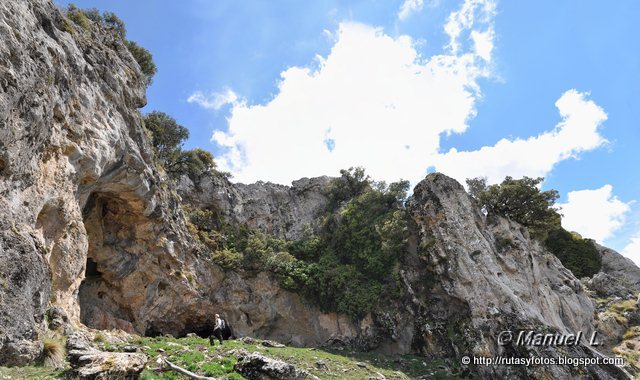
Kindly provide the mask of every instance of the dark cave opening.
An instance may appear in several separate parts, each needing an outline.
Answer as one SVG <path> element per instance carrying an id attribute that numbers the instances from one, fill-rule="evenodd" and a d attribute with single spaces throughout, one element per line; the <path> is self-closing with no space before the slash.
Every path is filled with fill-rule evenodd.
<path id="1" fill-rule="evenodd" d="M 119 329 L 131 332 L 140 332 L 135 330 L 133 313 L 123 293 L 125 279 L 133 270 L 137 261 L 137 256 L 131 253 L 130 247 L 135 243 L 135 227 L 140 219 L 138 215 L 139 207 L 130 200 L 126 199 L 127 194 L 119 194 L 94 192 L 89 197 L 83 210 L 83 219 L 88 241 L 88 246 L 85 273 L 85 277 L 80 286 L 78 294 L 81 322 L 87 326 L 97 329 Z"/>
<path id="2" fill-rule="evenodd" d="M 85 278 L 92 277 L 99 277 L 101 274 L 98 270 L 97 262 L 96 264 L 89 256 L 86 261 Z"/>
<path id="3" fill-rule="evenodd" d="M 206 338 L 212 334 L 213 316 L 196 309 L 191 315 L 184 311 L 179 316 L 168 310 L 157 309 L 150 313 L 151 304 L 155 302 L 163 307 L 167 307 L 167 298 L 176 294 L 170 279 L 184 276 L 172 266 L 173 262 L 165 260 L 162 255 L 156 257 L 153 252 L 158 249 L 158 236 L 155 223 L 145 212 L 142 201 L 132 193 L 94 192 L 88 199 L 83 210 L 83 219 L 88 241 L 85 274 L 78 293 L 81 322 L 91 328 L 102 330 L 118 329 L 137 334 L 154 337 L 169 333 L 179 338 L 191 332 Z M 165 277 L 154 272 L 153 268 L 172 274 Z"/>

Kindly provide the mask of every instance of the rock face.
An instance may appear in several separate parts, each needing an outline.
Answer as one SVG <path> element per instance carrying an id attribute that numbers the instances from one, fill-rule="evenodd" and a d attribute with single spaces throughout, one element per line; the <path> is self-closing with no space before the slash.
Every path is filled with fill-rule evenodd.
<path id="1" fill-rule="evenodd" d="M 505 345 L 498 344 L 497 338 L 502 331 L 555 331 L 561 333 L 576 333 L 580 331 L 587 335 L 594 331 L 593 319 L 594 307 L 579 281 L 552 255 L 544 251 L 539 244 L 529 239 L 528 233 L 524 227 L 502 218 L 486 219 L 458 182 L 441 174 L 431 174 L 416 187 L 407 207 L 418 227 L 418 245 L 435 278 L 435 283 L 426 299 L 433 298 L 439 301 L 438 308 L 426 312 L 426 325 L 416 327 L 426 350 L 437 352 L 448 345 L 456 355 L 490 356 L 520 356 L 557 357 L 563 352 L 575 357 L 593 357 L 594 353 L 587 347 L 523 347 L 511 342 Z M 486 378 L 624 378 L 625 374 L 615 367 L 587 367 L 588 374 L 567 366 L 529 367 L 521 366 L 503 367 L 481 366 L 477 370 Z M 444 338 L 437 326 L 448 326 L 458 332 L 455 337 Z"/>
<path id="2" fill-rule="evenodd" d="M 398 353 L 419 352 L 428 357 L 460 358 L 465 355 L 558 356 L 554 348 L 527 348 L 497 345 L 496 336 L 506 329 L 541 329 L 565 333 L 583 332 L 587 336 L 594 328 L 594 306 L 580 283 L 558 260 L 529 238 L 525 228 L 500 217 L 485 218 L 459 184 L 442 174 L 433 174 L 417 185 L 407 206 L 413 225 L 409 251 L 401 260 L 397 278 L 406 290 L 406 298 L 393 301 L 384 312 L 372 313 L 357 321 L 343 315 L 324 313 L 297 294 L 282 289 L 269 272 L 247 273 L 221 269 L 198 251 L 186 227 L 180 201 L 192 207 L 209 208 L 231 222 L 286 239 L 295 239 L 318 227 L 328 201 L 324 190 L 329 178 L 301 179 L 290 187 L 264 183 L 248 185 L 234 184 L 217 174 L 194 181 L 184 177 L 176 187 L 155 167 L 138 108 L 145 104 L 144 76 L 116 33 L 96 25 L 86 30 L 70 21 L 48 0 L 0 1 L 0 214 L 0 365 L 19 365 L 34 361 L 42 352 L 41 334 L 48 328 L 70 331 L 82 324 L 98 329 L 118 329 L 145 335 L 196 333 L 209 336 L 215 312 L 231 323 L 237 336 L 251 335 L 297 345 L 352 347 Z M 486 378 L 625 378 L 614 368 L 593 365 L 583 371 L 571 366 L 515 367 L 482 367 L 476 369 Z M 603 270 L 613 277 L 624 277 L 637 290 L 640 270 L 612 251 L 602 248 Z M 577 357 L 596 355 L 589 349 L 579 345 L 564 352 Z M 52 320 L 44 321 L 47 308 Z"/>
<path id="3" fill-rule="evenodd" d="M 640 292 L 640 268 L 634 264 L 631 260 L 625 257 L 613 250 L 596 244 L 602 260 L 602 267 L 601 271 L 618 280 L 625 287 L 635 290 L 636 292 Z"/>
<path id="4" fill-rule="evenodd" d="M 248 379 L 255 380 L 302 380 L 310 378 L 309 373 L 303 370 L 298 369 L 293 365 L 282 361 L 269 358 L 256 352 L 250 353 L 243 350 L 237 350 L 233 352 L 239 361 L 234 365 L 234 369 Z"/>
<path id="5" fill-rule="evenodd" d="M 138 108 L 145 104 L 144 79 L 136 63 L 116 33 L 95 25 L 87 30 L 67 19 L 49 0 L 0 3 L 0 165 L 0 264 L 2 268 L 0 294 L 0 363 L 15 365 L 35 360 L 43 349 L 38 334 L 45 329 L 44 312 L 49 305 L 64 309 L 72 325 L 84 324 L 99 329 L 117 329 L 149 335 L 164 334 L 209 333 L 215 311 L 232 321 L 237 334 L 267 336 L 297 344 L 319 344 L 336 334 L 356 336 L 358 326 L 342 316 L 320 313 L 316 306 L 305 304 L 298 295 L 282 290 L 266 273 L 245 279 L 236 273 L 228 273 L 200 256 L 193 249 L 192 239 L 185 228 L 183 214 L 169 183 L 155 167 Z M 273 206 L 289 193 L 286 188 L 247 186 L 248 191 L 236 190 L 243 204 L 229 203 L 234 209 L 243 208 L 246 223 L 280 229 L 284 235 L 294 236 L 278 218 L 287 216 L 294 225 L 312 211 L 293 205 L 281 215 L 268 216 Z M 255 191 L 273 196 L 267 203 L 250 201 Z"/>
<path id="6" fill-rule="evenodd" d="M 307 229 L 316 230 L 321 222 L 320 215 L 326 209 L 328 202 L 325 192 L 325 188 L 329 181 L 329 177 L 305 178 L 293 182 L 291 187 L 269 183 L 260 182 L 248 185 L 231 183 L 226 177 L 218 175 L 206 175 L 195 181 L 184 175 L 178 184 L 178 192 L 183 197 L 184 201 L 194 207 L 212 209 L 217 211 L 222 217 L 239 225 L 246 225 L 253 230 L 258 230 L 281 238 L 290 240 L 299 239 Z"/>
<path id="7" fill-rule="evenodd" d="M 147 361 L 147 355 L 138 353 L 121 353 L 100 351 L 89 344 L 87 339 L 83 334 L 78 332 L 70 336 L 67 343 L 70 361 L 73 371 L 74 378 L 87 380 L 102 379 L 114 379 L 137 378 L 144 368 Z"/>
<path id="8" fill-rule="evenodd" d="M 633 296 L 633 293 L 631 289 L 623 285 L 621 281 L 611 276 L 604 272 L 599 272 L 585 282 L 585 285 L 590 289 L 594 291 L 598 297 L 603 298 L 613 297 L 628 298 Z"/>
<path id="9" fill-rule="evenodd" d="M 82 210 L 90 194 L 101 189 L 106 175 L 116 169 L 116 162 L 130 163 L 129 176 L 121 175 L 127 170 L 117 170 L 132 192 L 149 191 L 150 172 L 141 164 L 150 158 L 138 148 L 144 145 L 140 128 L 129 128 L 125 126 L 139 124 L 139 118 L 127 111 L 145 104 L 144 88 L 137 65 L 124 47 L 107 34 L 90 34 L 79 31 L 75 36 L 64 31 L 65 19 L 49 1 L 13 1 L 0 3 L 0 154 L 0 266 L 2 270 L 0 293 L 0 363 L 16 364 L 39 356 L 39 349 L 25 349 L 37 336 L 36 327 L 42 324 L 44 309 L 53 300 L 77 317 L 79 311 L 76 296 L 83 275 L 88 241 L 82 221 Z M 113 182 L 107 186 L 118 186 Z"/>

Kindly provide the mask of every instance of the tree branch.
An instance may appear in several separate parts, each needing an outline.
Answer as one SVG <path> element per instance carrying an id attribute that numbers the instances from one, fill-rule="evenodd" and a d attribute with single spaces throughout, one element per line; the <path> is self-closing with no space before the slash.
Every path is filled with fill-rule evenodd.
<path id="1" fill-rule="evenodd" d="M 217 380 L 216 378 L 203 376 L 198 375 L 194 373 L 172 363 L 168 360 L 166 359 L 162 359 L 163 363 L 165 364 L 171 369 L 179 373 L 192 379 L 199 380 Z"/>

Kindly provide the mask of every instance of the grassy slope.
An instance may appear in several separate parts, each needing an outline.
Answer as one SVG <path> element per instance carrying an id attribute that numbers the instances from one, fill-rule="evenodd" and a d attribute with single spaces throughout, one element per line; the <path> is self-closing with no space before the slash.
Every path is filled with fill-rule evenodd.
<path id="1" fill-rule="evenodd" d="M 32 366 L 30 367 L 16 367 L 10 368 L 4 367 L 0 367 L 0 380 L 36 379 L 57 379 L 64 378 L 64 371 L 60 370 L 56 370 L 39 366 Z"/>
<path id="2" fill-rule="evenodd" d="M 159 365 L 155 361 L 160 356 L 182 367 L 202 375 L 210 376 L 219 379 L 244 379 L 232 369 L 237 359 L 229 352 L 235 349 L 244 349 L 250 352 L 258 352 L 265 356 L 285 361 L 305 370 L 322 379 L 374 379 L 378 378 L 397 379 L 414 379 L 421 376 L 431 379 L 457 379 L 457 377 L 449 375 L 442 362 L 436 361 L 429 362 L 418 356 L 409 355 L 391 356 L 373 353 L 360 353 L 344 351 L 336 351 L 308 348 L 295 348 L 291 347 L 275 348 L 263 346 L 261 340 L 249 341 L 235 340 L 225 341 L 223 345 L 210 346 L 208 339 L 197 338 L 139 337 L 131 337 L 128 341 L 116 344 L 96 342 L 101 349 L 108 351 L 124 351 L 125 346 L 129 350 L 136 348 L 150 357 L 147 367 L 142 374 L 141 379 L 188 379 L 171 371 L 155 371 Z M 56 379 L 63 378 L 64 372 L 40 367 L 0 368 L 0 380 L 11 379 Z"/>
<path id="3" fill-rule="evenodd" d="M 240 379 L 244 378 L 232 370 L 236 360 L 229 352 L 234 349 L 244 349 L 251 352 L 259 352 L 264 355 L 276 359 L 280 359 L 306 370 L 322 379 L 364 379 L 385 377 L 389 379 L 410 379 L 425 375 L 432 375 L 434 379 L 455 379 L 439 368 L 439 362 L 428 363 L 419 357 L 409 355 L 392 357 L 379 354 L 341 352 L 307 348 L 271 348 L 263 346 L 259 341 L 250 343 L 237 340 L 225 341 L 223 345 L 210 346 L 207 339 L 195 338 L 185 338 L 177 339 L 161 337 L 157 338 L 135 338 L 126 343 L 116 346 L 105 345 L 104 349 L 121 349 L 124 344 L 139 347 L 151 357 L 147 369 L 143 372 L 142 379 L 180 379 L 184 378 L 172 372 L 156 372 L 152 369 L 156 366 L 155 359 L 159 356 L 163 356 L 174 363 L 199 374 L 224 379 Z"/>

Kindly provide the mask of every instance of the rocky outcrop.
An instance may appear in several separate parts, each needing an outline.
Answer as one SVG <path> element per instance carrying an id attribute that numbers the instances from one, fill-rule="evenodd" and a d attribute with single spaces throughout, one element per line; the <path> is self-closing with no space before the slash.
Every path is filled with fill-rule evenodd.
<path id="1" fill-rule="evenodd" d="M 208 174 L 194 180 L 185 175 L 180 179 L 177 188 L 185 203 L 193 207 L 213 210 L 221 217 L 237 225 L 245 225 L 252 230 L 257 230 L 283 239 L 292 240 L 299 239 L 307 229 L 316 230 L 321 222 L 320 216 L 327 209 L 328 199 L 325 192 L 330 177 L 304 178 L 293 182 L 291 187 L 269 183 L 260 182 L 248 185 L 231 183 L 226 176 L 218 174 Z"/>
<path id="2" fill-rule="evenodd" d="M 43 316 L 47 305 L 62 307 L 74 325 L 82 321 L 100 328 L 120 328 L 144 333 L 147 317 L 154 314 L 170 315 L 170 310 L 159 309 L 164 297 L 179 299 L 183 309 L 199 295 L 187 281 L 172 280 L 175 272 L 189 273 L 184 261 L 190 252 L 188 236 L 174 198 L 161 186 L 162 176 L 156 171 L 137 108 L 145 105 L 145 85 L 138 66 L 117 34 L 95 25 L 87 30 L 69 20 L 48 0 L 0 3 L 0 72 L 2 76 L 0 96 L 0 237 L 0 261 L 4 286 L 0 287 L 0 363 L 19 364 L 38 357 L 41 345 L 37 345 L 38 331 L 44 329 Z"/>
<path id="3" fill-rule="evenodd" d="M 183 335 L 189 332 L 209 334 L 213 314 L 217 311 L 233 322 L 237 335 L 254 334 L 297 344 L 319 344 L 335 335 L 356 336 L 359 327 L 343 316 L 321 313 L 317 307 L 305 303 L 300 296 L 282 289 L 268 274 L 245 276 L 223 270 L 195 252 L 177 197 L 173 196 L 170 182 L 156 169 L 138 110 L 145 103 L 143 75 L 117 33 L 96 25 L 86 29 L 70 21 L 48 0 L 0 3 L 0 74 L 0 208 L 0 263 L 3 267 L 0 290 L 0 363 L 14 365 L 32 361 L 40 355 L 39 333 L 45 329 L 44 314 L 48 305 L 64 309 L 71 325 L 84 324 L 97 329 L 118 329 L 148 335 L 164 334 Z M 292 237 L 300 231 L 324 198 L 312 189 L 321 187 L 321 180 L 301 181 L 294 192 L 275 186 L 250 185 L 235 193 L 242 203 L 228 203 L 228 211 L 247 224 Z M 278 213 L 275 206 L 289 197 L 291 203 Z M 304 203 L 305 193 L 317 201 Z M 266 201 L 252 200 L 253 196 L 265 197 Z"/>
<path id="4" fill-rule="evenodd" d="M 596 245 L 602 261 L 602 265 L 601 272 L 603 272 L 618 280 L 622 285 L 637 292 L 640 292 L 640 268 L 631 260 L 623 256 L 614 250 L 597 244 Z"/>
<path id="5" fill-rule="evenodd" d="M 435 278 L 435 284 L 431 290 L 450 307 L 439 310 L 440 316 L 430 311 L 431 323 L 417 328 L 427 349 L 438 352 L 443 341 L 451 345 L 454 356 L 470 355 L 479 356 L 525 356 L 554 357 L 563 352 L 571 352 L 575 357 L 595 355 L 586 347 L 564 347 L 560 350 L 553 347 L 521 347 L 512 342 L 501 346 L 496 339 L 502 331 L 536 330 L 541 331 L 551 330 L 562 333 L 576 333 L 580 331 L 587 335 L 594 331 L 593 319 L 594 307 L 579 281 L 553 256 L 540 247 L 538 243 L 530 239 L 524 227 L 499 217 L 487 218 L 474 203 L 458 182 L 441 174 L 431 174 L 417 186 L 407 206 L 418 228 L 418 245 Z M 555 366 L 532 368 L 523 366 L 503 367 L 482 366 L 477 369 L 484 376 L 490 378 L 509 378 L 515 376 L 525 378 L 578 378 L 579 372 L 569 367 Z M 614 368 L 594 368 L 588 369 L 595 378 L 616 378 L 621 374 Z M 447 339 L 442 337 L 442 332 L 433 328 L 434 322 L 453 328 L 458 332 Z M 433 346 L 428 342 L 440 342 Z"/>
<path id="6" fill-rule="evenodd" d="M 238 360 L 233 369 L 248 379 L 255 380 L 302 380 L 311 378 L 310 374 L 306 371 L 297 368 L 293 365 L 282 361 L 270 358 L 256 352 L 250 353 L 244 350 L 236 350 L 232 353 Z"/>
<path id="7" fill-rule="evenodd" d="M 430 357 L 460 358 L 465 355 L 488 356 L 504 354 L 558 356 L 553 348 L 526 350 L 496 342 L 499 331 L 510 329 L 541 329 L 589 334 L 594 328 L 594 306 L 580 283 L 560 262 L 529 237 L 525 228 L 504 218 L 484 216 L 458 183 L 442 174 L 433 174 L 417 185 L 406 207 L 413 222 L 408 253 L 402 257 L 396 276 L 406 295 L 359 320 L 321 310 L 301 296 L 283 289 L 269 273 L 223 270 L 197 249 L 185 225 L 180 198 L 191 207 L 208 208 L 227 221 L 286 239 L 296 239 L 318 227 L 327 204 L 327 177 L 297 180 L 290 187 L 264 183 L 235 185 L 217 173 L 194 181 L 184 176 L 176 187 L 156 168 L 138 110 L 145 103 L 143 74 L 116 33 L 97 25 L 85 29 L 69 20 L 48 0 L 0 2 L 0 211 L 0 365 L 21 365 L 37 359 L 43 350 L 39 338 L 47 328 L 69 332 L 82 324 L 98 329 L 118 329 L 145 335 L 196 333 L 209 336 L 215 312 L 232 323 L 236 334 L 269 338 L 289 344 L 369 349 L 398 353 L 419 352 Z M 568 366 L 533 367 L 482 367 L 477 370 L 486 377 L 566 378 L 584 376 L 610 378 L 618 376 L 614 369 L 593 366 L 580 373 Z M 637 286 L 640 274 L 614 252 L 602 249 L 603 271 Z M 567 351 L 577 357 L 595 354 L 581 345 Z M 44 319 L 48 307 L 51 320 Z"/>
<path id="8" fill-rule="evenodd" d="M 135 353 L 103 352 L 90 345 L 85 335 L 79 332 L 70 336 L 67 343 L 68 352 L 74 378 L 87 380 L 102 379 L 114 379 L 137 378 L 144 368 L 148 358 L 145 354 Z"/>
<path id="9" fill-rule="evenodd" d="M 603 298 L 615 297 L 624 298 L 630 298 L 634 295 L 632 290 L 621 283 L 621 281 L 611 276 L 604 272 L 600 272 L 585 281 L 585 285 L 591 290 L 595 292 L 598 297 Z"/>

